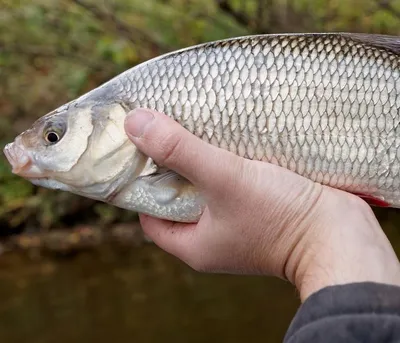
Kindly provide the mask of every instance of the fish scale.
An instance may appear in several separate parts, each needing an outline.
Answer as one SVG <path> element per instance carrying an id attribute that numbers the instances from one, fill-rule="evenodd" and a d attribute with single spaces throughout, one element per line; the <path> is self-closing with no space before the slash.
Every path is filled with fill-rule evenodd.
<path id="1" fill-rule="evenodd" d="M 136 93 L 118 94 L 125 101 L 129 101 L 133 107 L 150 107 L 168 114 L 202 139 L 246 158 L 268 161 L 290 169 L 317 182 L 351 191 L 361 191 L 383 197 L 389 201 L 399 196 L 399 168 L 393 168 L 382 177 L 380 171 L 386 168 L 393 160 L 399 158 L 398 147 L 400 142 L 397 134 L 393 134 L 391 139 L 384 135 L 390 132 L 397 133 L 399 102 L 399 58 L 395 53 L 345 35 L 306 35 L 258 36 L 212 43 L 168 55 L 134 68 L 130 71 L 139 88 Z M 159 83 L 148 82 L 154 70 L 158 70 Z M 153 94 L 161 95 L 161 104 L 154 106 Z M 381 137 L 377 146 L 368 137 Z M 169 92 L 164 89 L 169 85 Z"/>

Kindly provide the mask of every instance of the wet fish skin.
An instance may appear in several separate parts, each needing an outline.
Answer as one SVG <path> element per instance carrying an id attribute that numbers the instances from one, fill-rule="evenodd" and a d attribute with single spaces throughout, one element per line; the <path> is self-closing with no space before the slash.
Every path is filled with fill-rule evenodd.
<path id="1" fill-rule="evenodd" d="M 127 112 L 138 107 L 151 108 L 170 115 L 184 127 L 205 141 L 246 158 L 270 162 L 289 169 L 314 181 L 333 187 L 379 199 L 391 207 L 400 207 L 400 151 L 399 118 L 400 100 L 399 60 L 400 44 L 398 37 L 341 33 L 337 34 L 298 34 L 249 36 L 208 43 L 174 52 L 143 63 L 123 73 L 96 89 L 55 111 L 51 116 L 83 109 L 91 113 L 93 125 L 107 125 L 107 116 L 117 103 Z M 110 185 L 106 191 L 97 193 L 96 198 L 121 207 L 176 221 L 192 221 L 198 219 L 204 206 L 198 193 L 176 175 L 152 182 L 160 173 L 152 161 L 143 156 L 131 168 L 131 177 L 123 177 L 117 188 Z M 90 197 L 92 191 L 69 187 L 69 191 Z M 100 140 L 92 139 L 88 144 L 105 144 Z M 123 114 L 116 118 L 120 127 Z M 100 114 L 92 108 L 102 109 Z"/>
<path id="2" fill-rule="evenodd" d="M 341 34 L 310 34 L 306 35 L 273 35 L 248 37 L 207 44 L 167 56 L 134 68 L 115 80 L 111 87 L 118 87 L 118 97 L 128 104 L 130 108 L 149 107 L 169 114 L 187 129 L 208 142 L 247 158 L 271 162 L 287 168 L 314 181 L 353 192 L 369 194 L 385 201 L 396 207 L 400 205 L 400 151 L 399 118 L 400 96 L 398 38 L 384 36 Z"/>

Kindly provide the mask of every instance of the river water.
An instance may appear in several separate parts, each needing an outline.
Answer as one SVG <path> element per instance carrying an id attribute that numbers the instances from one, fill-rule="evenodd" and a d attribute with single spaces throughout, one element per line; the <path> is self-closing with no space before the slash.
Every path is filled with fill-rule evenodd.
<path id="1" fill-rule="evenodd" d="M 0 342 L 14 343 L 25 342 L 36 343 L 141 342 L 230 342 L 281 342 L 284 334 L 299 305 L 298 295 L 289 283 L 274 278 L 202 274 L 194 271 L 173 257 L 163 252 L 151 243 L 138 247 L 120 250 L 109 246 L 101 246 L 92 251 L 66 257 L 43 256 L 39 258 L 33 258 L 20 253 L 10 253 L 0 256 Z M 397 252 L 400 252 L 400 220 L 399 212 L 394 210 L 379 211 L 379 217 Z"/>

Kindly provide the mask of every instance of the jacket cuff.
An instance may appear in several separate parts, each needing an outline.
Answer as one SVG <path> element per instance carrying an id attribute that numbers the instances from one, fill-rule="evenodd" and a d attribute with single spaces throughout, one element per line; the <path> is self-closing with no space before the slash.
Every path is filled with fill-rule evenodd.
<path id="1" fill-rule="evenodd" d="M 284 342 L 302 342 L 310 339 L 314 342 L 331 342 L 334 337 L 337 342 L 342 342 L 341 337 L 349 339 L 353 336 L 366 335 L 364 342 L 369 342 L 368 337 L 371 337 L 371 331 L 375 330 L 372 336 L 380 333 L 375 331 L 381 327 L 381 335 L 394 334 L 393 330 L 397 330 L 399 339 L 400 335 L 400 287 L 390 285 L 366 282 L 327 287 L 311 295 L 301 306 L 295 316 L 286 334 Z M 386 331 L 382 333 L 384 327 Z"/>

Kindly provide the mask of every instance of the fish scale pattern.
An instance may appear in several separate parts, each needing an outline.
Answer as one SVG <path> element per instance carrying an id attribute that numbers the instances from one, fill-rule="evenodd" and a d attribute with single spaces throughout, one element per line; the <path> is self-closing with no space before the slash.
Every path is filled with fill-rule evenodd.
<path id="1" fill-rule="evenodd" d="M 346 35 L 334 34 L 315 35 L 279 35 L 246 37 L 205 44 L 166 55 L 135 67 L 117 81 L 121 83 L 121 97 L 132 107 L 149 107 L 169 114 L 190 131 L 206 141 L 246 158 L 267 161 L 289 169 L 314 181 L 350 191 L 364 192 L 387 200 L 400 202 L 400 153 L 399 116 L 400 102 L 399 57 L 395 52 Z"/>

